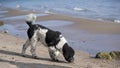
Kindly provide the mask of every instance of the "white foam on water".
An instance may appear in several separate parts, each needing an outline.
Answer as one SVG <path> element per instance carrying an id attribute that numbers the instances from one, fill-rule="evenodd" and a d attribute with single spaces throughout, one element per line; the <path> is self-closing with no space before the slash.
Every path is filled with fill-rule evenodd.
<path id="1" fill-rule="evenodd" d="M 119 23 L 120 23 L 120 20 L 114 20 L 114 22 Z"/>
<path id="2" fill-rule="evenodd" d="M 74 7 L 73 10 L 76 11 L 84 11 L 87 10 L 79 7 L 78 7 Z"/>
<path id="3" fill-rule="evenodd" d="M 49 13 L 53 13 L 49 10 L 45 10 L 44 13 L 51 14 Z"/>

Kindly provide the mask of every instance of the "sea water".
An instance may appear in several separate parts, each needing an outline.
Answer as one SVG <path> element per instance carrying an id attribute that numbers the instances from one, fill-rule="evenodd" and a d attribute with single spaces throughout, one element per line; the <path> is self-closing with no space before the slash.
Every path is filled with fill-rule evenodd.
<path id="1" fill-rule="evenodd" d="M 2 6 L 12 8 L 17 8 L 25 10 L 32 10 L 41 11 L 47 13 L 54 13 L 63 14 L 75 16 L 79 17 L 90 18 L 99 20 L 103 20 L 112 21 L 118 23 L 120 23 L 120 0 L 0 0 L 0 7 L 4 7 Z M 0 13 L 3 13 L 1 10 Z"/>

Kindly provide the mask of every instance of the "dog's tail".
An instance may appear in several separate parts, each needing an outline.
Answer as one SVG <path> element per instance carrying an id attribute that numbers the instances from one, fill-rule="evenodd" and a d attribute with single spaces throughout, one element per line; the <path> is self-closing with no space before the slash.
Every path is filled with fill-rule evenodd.
<path id="1" fill-rule="evenodd" d="M 32 14 L 27 15 L 26 20 L 26 22 L 30 28 L 32 26 L 32 22 L 33 24 L 36 20 L 36 15 L 31 13 Z"/>

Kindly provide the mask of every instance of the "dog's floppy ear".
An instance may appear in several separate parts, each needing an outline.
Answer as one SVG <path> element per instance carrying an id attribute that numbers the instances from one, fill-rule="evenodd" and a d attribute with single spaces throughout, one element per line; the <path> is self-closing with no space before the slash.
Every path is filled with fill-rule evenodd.
<path id="1" fill-rule="evenodd" d="M 68 45 L 66 42 L 63 47 L 63 53 L 65 60 L 69 62 L 73 62 L 74 60 L 74 56 L 75 52 L 74 52 L 73 48 L 72 48 L 69 46 Z"/>

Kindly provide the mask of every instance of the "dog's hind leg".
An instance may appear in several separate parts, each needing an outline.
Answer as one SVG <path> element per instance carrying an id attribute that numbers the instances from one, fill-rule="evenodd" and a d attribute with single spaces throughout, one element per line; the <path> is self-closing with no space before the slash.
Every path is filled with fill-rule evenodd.
<path id="1" fill-rule="evenodd" d="M 33 58 L 37 58 L 36 51 L 37 38 L 36 37 L 32 37 L 34 38 L 31 38 L 31 47 L 30 51 L 32 55 Z"/>
<path id="2" fill-rule="evenodd" d="M 58 61 L 58 57 L 60 53 L 54 46 L 50 46 L 52 47 L 49 47 L 49 54 L 52 60 L 57 61 Z"/>
<path id="3" fill-rule="evenodd" d="M 25 56 L 26 49 L 30 46 L 30 40 L 28 39 L 23 46 L 22 51 L 22 56 Z"/>

